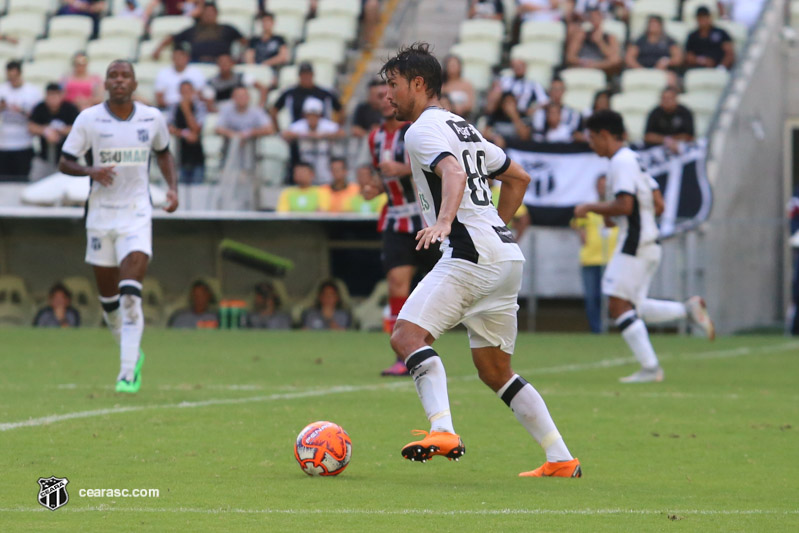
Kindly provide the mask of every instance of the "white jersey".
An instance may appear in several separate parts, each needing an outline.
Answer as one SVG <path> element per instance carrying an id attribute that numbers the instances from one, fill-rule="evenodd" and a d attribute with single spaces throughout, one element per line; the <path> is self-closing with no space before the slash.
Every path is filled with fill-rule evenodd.
<path id="1" fill-rule="evenodd" d="M 134 101 L 134 111 L 128 119 L 124 120 L 114 116 L 105 102 L 86 109 L 80 113 L 64 143 L 62 151 L 66 156 L 78 158 L 90 152 L 95 166 L 114 166 L 115 174 L 112 185 L 106 186 L 92 182 L 87 207 L 87 228 L 108 229 L 131 223 L 133 219 L 149 223 L 152 211 L 149 189 L 149 163 L 152 149 L 159 152 L 167 150 L 170 137 L 165 119 L 158 109 Z"/>
<path id="2" fill-rule="evenodd" d="M 459 116 L 437 107 L 430 107 L 411 125 L 405 136 L 405 142 L 424 220 L 428 227 L 435 224 L 442 202 L 442 180 L 435 172 L 435 166 L 448 155 L 454 156 L 463 168 L 467 176 L 465 191 L 452 226 L 450 236 L 441 244 L 442 258 L 464 259 L 479 264 L 489 264 L 501 261 L 525 260 L 510 231 L 499 216 L 492 202 L 492 195 L 486 179 L 502 173 L 510 166 L 510 160 L 500 148 L 484 139 L 476 129 Z"/>
<path id="3" fill-rule="evenodd" d="M 634 200 L 633 212 L 629 215 L 612 217 L 619 229 L 617 251 L 629 255 L 636 255 L 641 247 L 658 242 L 659 232 L 655 219 L 653 192 L 659 188 L 657 182 L 646 172 L 634 151 L 625 146 L 618 150 L 611 159 L 608 173 L 607 190 L 608 200 L 615 198 L 618 194 L 625 193 L 632 195 Z"/>

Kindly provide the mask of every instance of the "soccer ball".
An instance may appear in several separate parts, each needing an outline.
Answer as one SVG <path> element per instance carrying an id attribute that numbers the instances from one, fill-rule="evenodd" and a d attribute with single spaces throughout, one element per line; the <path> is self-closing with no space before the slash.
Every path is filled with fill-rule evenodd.
<path id="1" fill-rule="evenodd" d="M 310 476 L 334 476 L 339 474 L 348 466 L 351 456 L 352 442 L 345 430 L 336 424 L 328 421 L 319 421 L 308 425 L 298 435 L 295 445 L 295 457 L 303 471 Z"/>

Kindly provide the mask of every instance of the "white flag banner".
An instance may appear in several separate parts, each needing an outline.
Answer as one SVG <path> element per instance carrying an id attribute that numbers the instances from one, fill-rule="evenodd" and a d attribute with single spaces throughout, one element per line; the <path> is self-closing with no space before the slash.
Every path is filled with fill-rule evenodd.
<path id="1" fill-rule="evenodd" d="M 508 147 L 506 151 L 509 157 L 520 164 L 532 178 L 523 201 L 528 207 L 561 210 L 567 210 L 580 203 L 597 201 L 596 179 L 608 171 L 608 159 L 598 157 L 584 144 L 556 144 L 518 143 Z M 642 149 L 636 149 L 642 164 L 659 184 L 664 197 L 666 208 L 660 219 L 661 237 L 667 237 L 694 227 L 709 216 L 712 203 L 711 189 L 705 173 L 706 140 L 702 139 L 692 143 L 682 143 L 679 154 L 674 154 L 661 146 Z M 556 217 L 558 223 L 568 218 Z"/>

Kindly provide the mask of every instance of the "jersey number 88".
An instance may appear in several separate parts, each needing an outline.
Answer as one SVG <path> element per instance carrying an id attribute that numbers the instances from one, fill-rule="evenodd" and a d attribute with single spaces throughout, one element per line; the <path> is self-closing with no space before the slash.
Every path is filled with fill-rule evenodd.
<path id="1" fill-rule="evenodd" d="M 481 150 L 476 151 L 476 161 L 473 161 L 469 150 L 463 150 L 462 155 L 464 169 L 467 175 L 467 185 L 471 192 L 470 197 L 472 202 L 478 206 L 488 206 L 491 202 L 491 193 L 487 181 L 488 174 L 485 165 L 485 152 Z"/>

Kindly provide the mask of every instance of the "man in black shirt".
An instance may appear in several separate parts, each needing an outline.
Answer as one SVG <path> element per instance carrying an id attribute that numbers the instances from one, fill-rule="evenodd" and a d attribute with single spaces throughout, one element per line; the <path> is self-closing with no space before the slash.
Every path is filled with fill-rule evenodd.
<path id="1" fill-rule="evenodd" d="M 733 43 L 728 33 L 723 29 L 713 26 L 710 12 L 706 6 L 700 6 L 696 12 L 696 17 L 698 29 L 689 34 L 686 45 L 686 65 L 690 68 L 716 68 L 719 64 L 730 70 L 735 60 L 735 55 Z"/>
<path id="2" fill-rule="evenodd" d="M 285 107 L 289 108 L 291 115 L 291 123 L 303 118 L 303 103 L 308 97 L 313 97 L 322 101 L 324 106 L 323 116 L 341 123 L 340 113 L 342 106 L 337 96 L 332 92 L 314 84 L 314 76 L 312 64 L 304 61 L 299 67 L 299 84 L 284 91 L 275 103 L 274 107 L 270 110 L 274 124 L 278 124 L 277 117 L 278 112 Z"/>
<path id="3" fill-rule="evenodd" d="M 206 105 L 197 99 L 195 89 L 191 81 L 185 79 L 180 85 L 181 101 L 169 108 L 169 129 L 171 134 L 179 138 L 179 153 L 180 183 L 194 184 L 203 182 L 205 157 L 202 144 L 202 126 L 207 113 Z"/>
<path id="4" fill-rule="evenodd" d="M 265 12 L 260 15 L 262 26 L 262 33 L 260 37 L 253 37 L 249 43 L 249 47 L 245 53 L 245 61 L 250 64 L 254 63 L 274 67 L 279 67 L 288 63 L 290 58 L 287 44 L 283 37 L 272 33 L 274 24 L 274 15 L 269 12 Z"/>
<path id="5" fill-rule="evenodd" d="M 381 109 L 381 105 L 386 93 L 386 82 L 381 79 L 377 78 L 370 81 L 369 85 L 367 101 L 359 103 L 354 111 L 351 132 L 353 136 L 359 138 L 367 136 L 373 129 L 381 124 L 383 120 Z"/>
<path id="6" fill-rule="evenodd" d="M 235 63 L 231 55 L 226 53 L 219 56 L 217 60 L 217 65 L 219 68 L 219 74 L 208 80 L 207 85 L 211 90 L 213 98 L 209 96 L 204 100 L 210 111 L 217 112 L 221 104 L 231 99 L 233 91 L 238 87 L 255 87 L 259 92 L 259 101 L 258 105 L 262 108 L 265 104 L 268 90 L 266 86 L 255 80 L 253 76 L 247 73 L 234 71 Z"/>
<path id="7" fill-rule="evenodd" d="M 191 55 L 191 62 L 201 62 L 214 63 L 221 54 L 231 54 L 231 45 L 238 40 L 243 48 L 247 46 L 247 41 L 235 27 L 217 22 L 218 12 L 216 3 L 206 1 L 197 23 L 193 26 L 177 34 L 166 36 L 153 53 L 154 59 L 158 59 L 163 48 L 174 43 L 176 47 L 188 45 Z"/>
<path id="8" fill-rule="evenodd" d="M 29 119 L 28 128 L 31 133 L 40 137 L 41 150 L 38 156 L 43 164 L 35 173 L 34 179 L 48 175 L 56 172 L 61 153 L 61 148 L 79 112 L 78 108 L 70 102 L 64 101 L 62 88 L 56 83 L 47 84 L 45 99 L 33 108 Z"/>
<path id="9" fill-rule="evenodd" d="M 678 143 L 694 140 L 694 122 L 692 112 L 687 108 L 679 104 L 677 100 L 677 90 L 671 86 L 662 91 L 661 104 L 652 111 L 648 118 L 644 139 L 647 144 L 656 145 L 663 145 L 674 153 L 678 153 L 679 148 Z"/>

